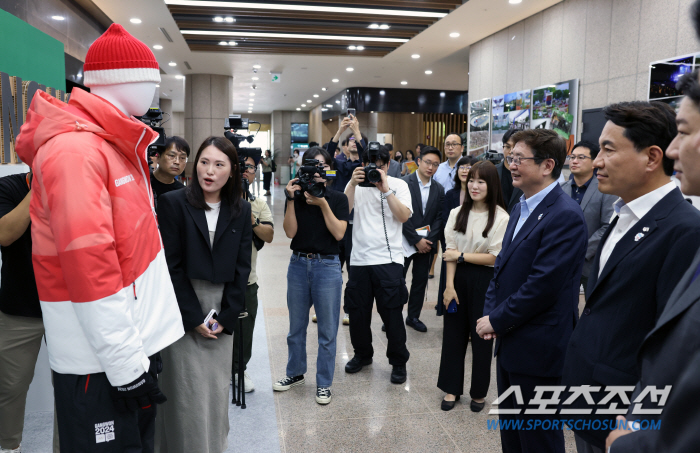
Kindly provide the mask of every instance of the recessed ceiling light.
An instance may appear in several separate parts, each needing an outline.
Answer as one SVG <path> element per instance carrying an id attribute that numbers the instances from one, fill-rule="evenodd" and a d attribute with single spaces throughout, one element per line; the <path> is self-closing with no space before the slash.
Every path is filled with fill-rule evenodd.
<path id="1" fill-rule="evenodd" d="M 427 70 L 426 69 L 425 74 L 428 75 L 432 74 L 432 70 Z"/>
<path id="2" fill-rule="evenodd" d="M 55 20 L 62 21 L 66 19 L 62 16 L 56 15 L 51 17 L 53 18 L 51 19 Z"/>
<path id="3" fill-rule="evenodd" d="M 252 110 L 248 110 L 248 113 L 252 113 Z"/>
<path id="4" fill-rule="evenodd" d="M 413 114 L 415 114 L 415 112 L 410 112 Z"/>
<path id="5" fill-rule="evenodd" d="M 335 102 L 336 104 L 340 104 L 340 100 L 336 100 Z"/>
<path id="6" fill-rule="evenodd" d="M 383 24 L 379 26 L 379 29 L 381 29 L 385 30 L 390 28 L 391 27 L 387 24 Z"/>
<path id="7" fill-rule="evenodd" d="M 407 85 L 408 82 L 406 81 L 401 81 L 402 86 L 403 85 Z"/>
<path id="8" fill-rule="evenodd" d="M 182 79 L 185 77 L 182 75 L 176 75 L 175 78 L 178 79 Z"/>
<path id="9" fill-rule="evenodd" d="M 419 59 L 420 57 L 420 55 L 418 54 L 413 54 L 412 53 L 411 58 L 415 59 Z"/>
<path id="10" fill-rule="evenodd" d="M 384 90 L 380 90 L 379 94 L 381 95 L 385 95 L 385 91 Z"/>
<path id="11" fill-rule="evenodd" d="M 321 90 L 323 91 L 327 91 L 327 88 L 326 87 L 322 87 Z"/>
<path id="12" fill-rule="evenodd" d="M 522 0 L 509 0 L 509 3 L 512 4 L 518 4 L 522 2 Z"/>
<path id="13" fill-rule="evenodd" d="M 361 51 L 365 49 L 365 47 L 363 46 L 358 46 L 355 48 L 359 51 Z"/>
<path id="14" fill-rule="evenodd" d="M 162 50 L 163 48 L 163 46 L 161 45 L 155 45 L 152 47 L 156 50 Z"/>
<path id="15" fill-rule="evenodd" d="M 310 104 L 311 102 L 312 104 L 312 100 L 307 100 L 306 102 Z"/>
<path id="16" fill-rule="evenodd" d="M 410 39 L 402 38 L 367 36 L 333 35 L 320 35 L 301 33 L 286 33 L 266 32 L 236 31 L 214 30 L 180 30 L 182 35 L 242 37 L 254 39 L 259 38 L 303 39 L 308 40 L 353 41 L 397 43 L 406 43 Z"/>
<path id="17" fill-rule="evenodd" d="M 250 101 L 248 102 L 252 102 L 255 100 L 252 98 L 248 100 Z"/>
<path id="18" fill-rule="evenodd" d="M 332 79 L 333 84 L 334 83 L 338 83 L 339 81 L 339 79 Z"/>
<path id="19" fill-rule="evenodd" d="M 514 40 L 516 36 L 514 35 L 511 40 Z"/>
<path id="20" fill-rule="evenodd" d="M 297 111 L 300 111 L 302 109 L 300 108 L 296 108 Z"/>
<path id="21" fill-rule="evenodd" d="M 219 45 L 223 45 L 224 46 L 229 44 L 225 41 L 221 41 L 220 40 Z"/>
<path id="22" fill-rule="evenodd" d="M 313 96 L 314 98 L 318 98 L 320 96 L 318 94 L 314 94 Z"/>
<path id="23" fill-rule="evenodd" d="M 304 104 L 301 104 L 301 107 L 305 107 L 308 105 Z"/>
<path id="24" fill-rule="evenodd" d="M 379 24 L 373 23 L 368 26 L 368 28 L 373 29 L 377 29 L 379 28 Z"/>
<path id="25" fill-rule="evenodd" d="M 252 66 L 254 67 L 252 68 L 256 69 L 260 69 L 261 67 L 261 65 L 257 64 Z"/>
<path id="26" fill-rule="evenodd" d="M 224 21 L 223 17 L 217 16 L 213 18 L 213 21 L 216 22 L 222 22 Z"/>
<path id="27" fill-rule="evenodd" d="M 445 97 L 445 92 L 440 92 L 440 97 Z"/>
<path id="28" fill-rule="evenodd" d="M 225 17 L 224 20 L 226 23 L 231 23 L 235 22 L 235 19 L 233 17 L 229 16 L 227 17 Z"/>
<path id="29" fill-rule="evenodd" d="M 354 68 L 350 67 L 348 67 L 347 66 L 346 71 L 350 72 L 354 71 Z"/>
<path id="30" fill-rule="evenodd" d="M 177 66 L 177 63 L 172 61 L 170 63 L 169 61 L 169 66 L 173 67 Z"/>
<path id="31" fill-rule="evenodd" d="M 157 83 L 156 87 L 160 87 L 159 83 L 158 85 Z"/>
<path id="32" fill-rule="evenodd" d="M 326 104 L 327 109 L 328 108 L 332 108 L 334 106 L 331 104 Z"/>
<path id="33" fill-rule="evenodd" d="M 460 36 L 460 33 L 456 32 L 453 32 L 448 35 L 452 38 L 456 38 Z"/>
<path id="34" fill-rule="evenodd" d="M 257 77 L 252 77 L 251 79 L 255 81 L 259 80 L 259 78 Z"/>
<path id="35" fill-rule="evenodd" d="M 349 48 L 347 49 L 352 50 L 356 50 L 357 47 L 353 45 L 347 47 Z"/>
<path id="36" fill-rule="evenodd" d="M 142 20 L 138 18 L 131 18 L 130 21 L 133 24 L 141 24 L 142 22 Z"/>
<path id="37" fill-rule="evenodd" d="M 235 41 L 230 41 L 229 40 L 228 45 L 232 46 L 236 46 L 239 44 Z"/>
<path id="38" fill-rule="evenodd" d="M 322 110 L 321 108 L 322 112 L 325 112 L 329 110 L 326 108 L 322 108 Z"/>

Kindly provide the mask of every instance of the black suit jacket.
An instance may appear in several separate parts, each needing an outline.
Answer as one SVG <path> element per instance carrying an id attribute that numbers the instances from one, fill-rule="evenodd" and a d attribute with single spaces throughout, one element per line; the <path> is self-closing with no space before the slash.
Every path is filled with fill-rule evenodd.
<path id="1" fill-rule="evenodd" d="M 587 231 L 582 211 L 576 202 L 564 194 L 557 184 L 544 198 L 527 218 L 516 237 L 512 237 L 521 213 L 517 210 L 510 218 L 501 249 L 494 266 L 494 276 L 489 285 L 484 306 L 484 316 L 488 316 L 497 337 L 494 354 L 499 356 L 499 362 L 507 372 L 544 377 L 561 377 L 566 345 L 576 323 L 580 281 L 587 243 Z"/>
<path id="2" fill-rule="evenodd" d="M 509 200 L 504 200 L 507 206 L 507 212 L 512 215 L 513 208 L 520 202 L 520 198 L 523 194 L 522 190 L 518 188 L 513 187 L 512 195 Z M 502 180 L 503 176 L 503 172 L 509 172 L 509 170 L 504 168 L 505 164 L 506 163 L 502 162 L 496 166 L 498 172 L 499 180 Z M 511 184 L 512 187 L 512 181 Z"/>
<path id="3" fill-rule="evenodd" d="M 166 259 L 180 309 L 185 331 L 189 331 L 202 324 L 207 313 L 203 313 L 197 296 L 189 279 L 196 279 L 225 284 L 221 310 L 217 317 L 217 321 L 224 326 L 224 332 L 231 334 L 234 324 L 244 307 L 244 296 L 251 267 L 252 239 L 251 208 L 249 202 L 243 201 L 239 215 L 231 217 L 231 210 L 228 204 L 222 202 L 216 229 L 213 247 L 211 247 L 207 223 L 204 210 L 193 207 L 186 201 L 186 189 L 167 193 L 159 197 L 158 212 L 159 229 L 163 240 Z"/>
<path id="4" fill-rule="evenodd" d="M 428 201 L 426 207 L 426 212 L 423 214 L 421 190 L 419 184 L 417 172 L 411 174 L 402 178 L 408 184 L 412 199 L 413 213 L 410 219 L 403 224 L 403 235 L 411 245 L 417 244 L 423 237 L 419 236 L 415 230 L 424 226 L 429 225 L 431 230 L 426 239 L 432 242 L 432 249 L 436 251 L 438 242 L 442 234 L 445 219 L 442 218 L 442 210 L 445 192 L 442 185 L 433 178 L 430 188 Z"/>
<path id="5" fill-rule="evenodd" d="M 613 221 L 601 240 L 589 277 L 587 303 L 567 348 L 562 385 L 571 386 L 589 385 L 596 386 L 635 386 L 640 376 L 637 355 L 645 336 L 651 331 L 678 282 L 688 268 L 700 244 L 700 213 L 687 202 L 677 188 L 662 199 L 620 239 L 598 278 L 601 251 L 608 237 L 617 226 L 617 216 Z M 585 430 L 576 432 L 590 443 L 602 449 L 609 430 Z M 615 419 L 614 415 L 594 415 L 588 416 L 570 415 L 565 418 L 594 420 Z M 601 407 L 588 406 L 583 398 L 578 398 L 567 409 L 597 409 Z M 607 392 L 591 392 L 596 403 L 603 399 Z"/>
<path id="6" fill-rule="evenodd" d="M 695 436 L 695 450 L 700 443 L 697 427 L 699 414 L 698 407 L 700 384 L 700 361 L 695 360 L 694 390 L 682 388 L 681 377 L 688 366 L 688 362 L 700 349 L 700 277 L 690 282 L 700 262 L 700 251 L 697 252 L 692 263 L 675 288 L 655 326 L 647 335 L 640 349 L 639 360 L 641 375 L 631 400 L 635 400 L 647 385 L 661 389 L 668 385 L 672 385 L 671 396 L 661 414 L 649 414 L 641 415 L 633 414 L 634 405 L 629 406 L 627 420 L 661 420 L 662 431 L 666 427 L 675 434 L 666 440 L 672 445 L 677 443 L 679 437 Z M 661 448 L 657 445 L 663 436 L 660 430 L 642 430 L 622 437 L 614 443 L 613 452 L 637 453 L 668 452 L 669 448 Z M 648 396 L 642 402 L 641 409 L 659 409 L 658 399 L 654 403 Z M 675 400 L 679 408 L 683 407 L 682 399 L 690 399 L 689 405 L 674 415 L 681 417 L 674 419 L 673 405 Z M 694 413 L 696 425 L 692 426 L 686 417 Z M 679 433 L 680 426 L 685 426 L 685 433 Z M 694 449 L 679 450 L 677 451 L 690 451 Z"/>

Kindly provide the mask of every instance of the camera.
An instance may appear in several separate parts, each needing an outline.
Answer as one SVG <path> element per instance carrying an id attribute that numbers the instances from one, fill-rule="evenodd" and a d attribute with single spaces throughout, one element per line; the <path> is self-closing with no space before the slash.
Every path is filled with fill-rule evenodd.
<path id="1" fill-rule="evenodd" d="M 367 151 L 368 155 L 368 163 L 365 163 L 364 170 L 365 176 L 365 180 L 358 185 L 361 187 L 377 187 L 372 183 L 377 183 L 381 182 L 381 174 L 379 171 L 379 166 L 377 166 L 376 162 L 378 158 L 381 145 L 380 143 L 375 141 L 376 142 L 369 142 Z"/>
<path id="2" fill-rule="evenodd" d="M 297 173 L 298 177 L 297 185 L 301 186 L 301 191 L 295 191 L 295 197 L 300 197 L 303 192 L 307 192 L 312 196 L 319 198 L 324 197 L 326 192 L 325 183 L 315 181 L 315 177 L 317 174 L 322 178 L 327 180 L 336 178 L 336 174 L 335 170 L 325 170 L 323 165 L 316 159 L 308 159 L 304 161 L 304 165 L 299 168 Z"/>
<path id="3" fill-rule="evenodd" d="M 148 155 L 151 156 L 158 154 L 162 154 L 165 150 L 166 135 L 163 128 L 161 126 L 163 118 L 162 111 L 158 108 L 151 108 L 143 115 L 136 118 L 147 125 L 153 130 L 159 134 L 159 136 L 148 148 Z"/>

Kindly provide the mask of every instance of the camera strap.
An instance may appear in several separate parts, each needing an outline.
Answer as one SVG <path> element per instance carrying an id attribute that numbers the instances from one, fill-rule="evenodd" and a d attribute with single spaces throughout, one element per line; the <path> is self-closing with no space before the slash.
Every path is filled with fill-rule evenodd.
<path id="1" fill-rule="evenodd" d="M 380 199 L 382 215 L 382 220 L 385 236 L 386 243 L 389 253 L 390 257 L 390 261 L 393 262 L 393 259 L 389 242 L 386 224 L 384 207 L 384 203 L 385 197 L 383 197 L 380 193 Z"/>

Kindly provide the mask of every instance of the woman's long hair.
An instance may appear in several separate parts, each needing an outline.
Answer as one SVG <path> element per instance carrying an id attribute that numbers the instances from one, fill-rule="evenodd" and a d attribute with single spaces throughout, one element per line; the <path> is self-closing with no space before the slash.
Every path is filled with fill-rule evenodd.
<path id="1" fill-rule="evenodd" d="M 336 170 L 335 164 L 335 160 L 326 149 L 319 147 L 312 147 L 305 152 L 303 156 L 303 160 L 302 165 L 308 159 L 316 159 L 320 155 L 322 156 L 326 164 L 329 165 L 331 170 Z M 326 185 L 328 187 L 332 187 L 335 180 L 329 178 Z"/>
<path id="2" fill-rule="evenodd" d="M 211 209 L 205 201 L 203 191 L 197 175 L 197 168 L 200 157 L 204 149 L 210 146 L 213 146 L 223 153 L 229 158 L 231 165 L 231 174 L 220 193 L 222 203 L 228 204 L 231 209 L 231 217 L 238 215 L 242 206 L 242 188 L 240 166 L 238 160 L 238 155 L 235 147 L 227 138 L 221 137 L 211 136 L 203 141 L 196 154 L 194 165 L 194 177 L 186 189 L 186 199 L 193 207 L 207 211 Z"/>
<path id="3" fill-rule="evenodd" d="M 497 170 L 495 166 L 489 161 L 480 161 L 472 166 L 467 177 L 467 181 L 474 179 L 482 179 L 486 182 L 487 188 L 487 195 L 485 201 L 488 207 L 489 216 L 488 221 L 484 230 L 481 235 L 486 238 L 495 221 L 497 206 L 507 210 L 504 202 Z M 469 214 L 474 204 L 468 190 L 456 220 L 454 230 L 461 233 L 466 234 L 468 220 Z"/>
<path id="4" fill-rule="evenodd" d="M 409 150 L 406 151 L 405 161 L 415 161 L 415 157 L 414 152 L 415 151 Z M 411 158 L 409 160 L 408 154 L 412 155 L 411 156 Z"/>

